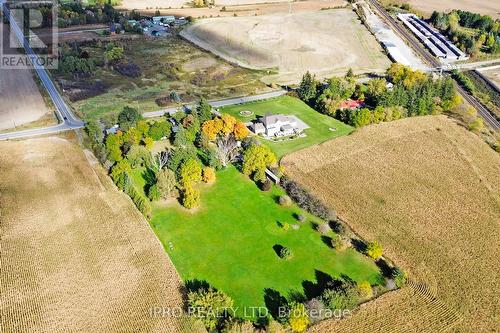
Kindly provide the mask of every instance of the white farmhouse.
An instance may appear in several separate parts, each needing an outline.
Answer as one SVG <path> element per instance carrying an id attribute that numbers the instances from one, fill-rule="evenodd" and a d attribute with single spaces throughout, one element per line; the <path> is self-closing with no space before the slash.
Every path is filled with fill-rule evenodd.
<path id="1" fill-rule="evenodd" d="M 301 132 L 301 130 L 298 125 L 296 117 L 287 116 L 279 114 L 277 115 L 271 114 L 267 114 L 255 122 L 251 126 L 255 134 L 261 134 L 269 137 L 278 136 L 289 136 Z"/>

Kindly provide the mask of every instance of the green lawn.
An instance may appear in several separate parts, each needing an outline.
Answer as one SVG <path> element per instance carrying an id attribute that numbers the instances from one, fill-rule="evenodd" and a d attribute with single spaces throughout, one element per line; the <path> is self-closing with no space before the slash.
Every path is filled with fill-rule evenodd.
<path id="1" fill-rule="evenodd" d="M 233 166 L 217 173 L 217 182 L 212 185 L 201 185 L 201 206 L 195 211 L 185 210 L 176 203 L 166 206 L 155 204 L 151 224 L 158 237 L 161 241 L 184 281 L 195 279 L 204 280 L 214 287 L 223 291 L 233 298 L 238 308 L 238 316 L 244 316 L 242 307 L 264 306 L 264 288 L 272 288 L 286 297 L 293 291 L 303 292 L 303 282 L 307 281 L 316 282 L 315 269 L 337 278 L 344 274 L 357 281 L 368 281 L 373 284 L 381 283 L 382 279 L 379 270 L 373 261 L 351 249 L 341 252 L 337 252 L 328 246 L 319 233 L 312 228 L 312 221 L 319 221 L 308 214 L 308 221 L 301 225 L 299 230 L 290 229 L 286 232 L 278 223 L 297 224 L 294 214 L 303 213 L 297 206 L 281 207 L 275 200 L 284 192 L 276 186 L 269 192 L 261 192 L 253 182 L 243 175 Z M 289 247 L 295 256 L 289 260 L 281 260 L 272 247 L 277 244 Z"/>
<path id="2" fill-rule="evenodd" d="M 236 117 L 243 122 L 248 122 L 252 120 L 257 116 L 262 116 L 267 113 L 280 114 L 288 114 L 295 115 L 309 126 L 305 131 L 306 137 L 286 141 L 276 142 L 263 139 L 260 140 L 270 147 L 276 154 L 280 158 L 289 153 L 341 136 L 351 133 L 354 129 L 350 126 L 343 123 L 329 116 L 320 113 L 314 110 L 300 100 L 289 96 L 283 96 L 277 98 L 261 101 L 225 107 L 221 107 L 221 112 L 230 114 Z M 254 116 L 248 117 L 242 117 L 239 112 L 244 110 L 252 111 Z M 336 129 L 334 132 L 330 129 Z"/>

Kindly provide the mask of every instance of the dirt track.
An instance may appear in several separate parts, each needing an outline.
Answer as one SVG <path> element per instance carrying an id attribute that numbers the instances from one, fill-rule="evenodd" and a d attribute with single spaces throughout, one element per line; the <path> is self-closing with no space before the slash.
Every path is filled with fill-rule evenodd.
<path id="1" fill-rule="evenodd" d="M 60 138 L 46 138 L 14 142 L 0 142 L 0 171 L 1 243 L 2 255 L 0 275 L 0 311 L 2 332 L 140 332 L 179 332 L 177 319 L 150 316 L 150 308 L 155 306 L 176 307 L 181 306 L 180 280 L 175 269 L 148 224 L 125 195 L 118 192 L 100 167 L 92 168 L 79 146 Z"/>

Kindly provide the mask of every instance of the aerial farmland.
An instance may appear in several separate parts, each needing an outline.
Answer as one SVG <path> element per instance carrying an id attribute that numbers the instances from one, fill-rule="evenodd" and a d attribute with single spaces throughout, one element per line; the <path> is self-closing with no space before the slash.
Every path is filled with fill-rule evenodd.
<path id="1" fill-rule="evenodd" d="M 0 47 L 0 332 L 58 332 L 277 333 L 498 332 L 500 192 L 500 95 L 497 88 L 500 59 L 500 6 L 487 1 L 311 0 L 103 0 L 21 2 L 0 0 L 2 23 Z"/>
<path id="2" fill-rule="evenodd" d="M 389 64 L 389 60 L 375 39 L 362 24 L 354 12 L 348 9 L 334 9 L 315 12 L 286 15 L 274 15 L 251 17 L 236 17 L 200 20 L 195 24 L 182 31 L 181 35 L 199 46 L 212 52 L 227 60 L 248 68 L 277 70 L 277 74 L 272 74 L 264 78 L 264 82 L 296 83 L 307 69 L 321 77 L 343 74 L 351 67 L 355 73 L 381 73 Z"/>

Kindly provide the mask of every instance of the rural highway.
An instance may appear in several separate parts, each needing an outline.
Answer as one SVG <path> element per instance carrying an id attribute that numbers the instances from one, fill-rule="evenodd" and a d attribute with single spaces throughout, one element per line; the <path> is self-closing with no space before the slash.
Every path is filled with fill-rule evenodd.
<path id="1" fill-rule="evenodd" d="M 15 139 L 25 138 L 35 136 L 50 134 L 81 128 L 84 126 L 84 122 L 74 115 L 71 110 L 65 102 L 50 77 L 45 68 L 36 61 L 38 57 L 30 46 L 14 18 L 12 17 L 8 8 L 4 3 L 4 0 L 0 0 L 0 4 L 3 8 L 4 14 L 9 17 L 10 25 L 12 30 L 20 42 L 24 46 L 27 55 L 30 59 L 36 72 L 54 104 L 56 108 L 56 113 L 61 123 L 57 125 L 41 128 L 31 129 L 0 134 L 0 140 Z M 217 107 L 248 102 L 266 99 L 283 95 L 287 91 L 280 90 L 262 94 L 244 97 L 227 99 L 209 102 L 213 107 Z M 144 117 L 155 117 L 164 115 L 166 113 L 175 113 L 178 108 L 171 108 L 153 112 L 145 113 Z"/>
<path id="2" fill-rule="evenodd" d="M 24 46 L 26 54 L 31 61 L 33 67 L 55 106 L 57 116 L 61 122 L 59 125 L 43 128 L 22 131 L 11 133 L 0 134 L 0 139 L 16 138 L 53 133 L 71 129 L 75 129 L 83 127 L 84 123 L 73 114 L 56 88 L 52 80 L 44 67 L 40 63 L 39 58 L 29 44 L 22 31 L 8 9 L 3 0 L 0 0 L 0 3 L 3 8 L 3 12 L 9 19 L 11 31 L 15 34 L 20 43 Z"/>
<path id="3" fill-rule="evenodd" d="M 387 13 L 377 0 L 369 0 L 372 5 L 383 19 L 392 27 L 395 32 L 405 39 L 412 48 L 420 55 L 422 59 L 429 63 L 433 68 L 441 68 L 443 66 L 436 58 L 429 54 L 422 44 L 408 31 L 397 23 L 395 19 Z M 457 89 L 461 96 L 470 104 L 477 109 L 478 113 L 491 128 L 495 130 L 500 130 L 500 122 L 491 114 L 489 110 L 476 100 L 476 98 L 467 93 L 462 87 L 457 84 Z"/>

